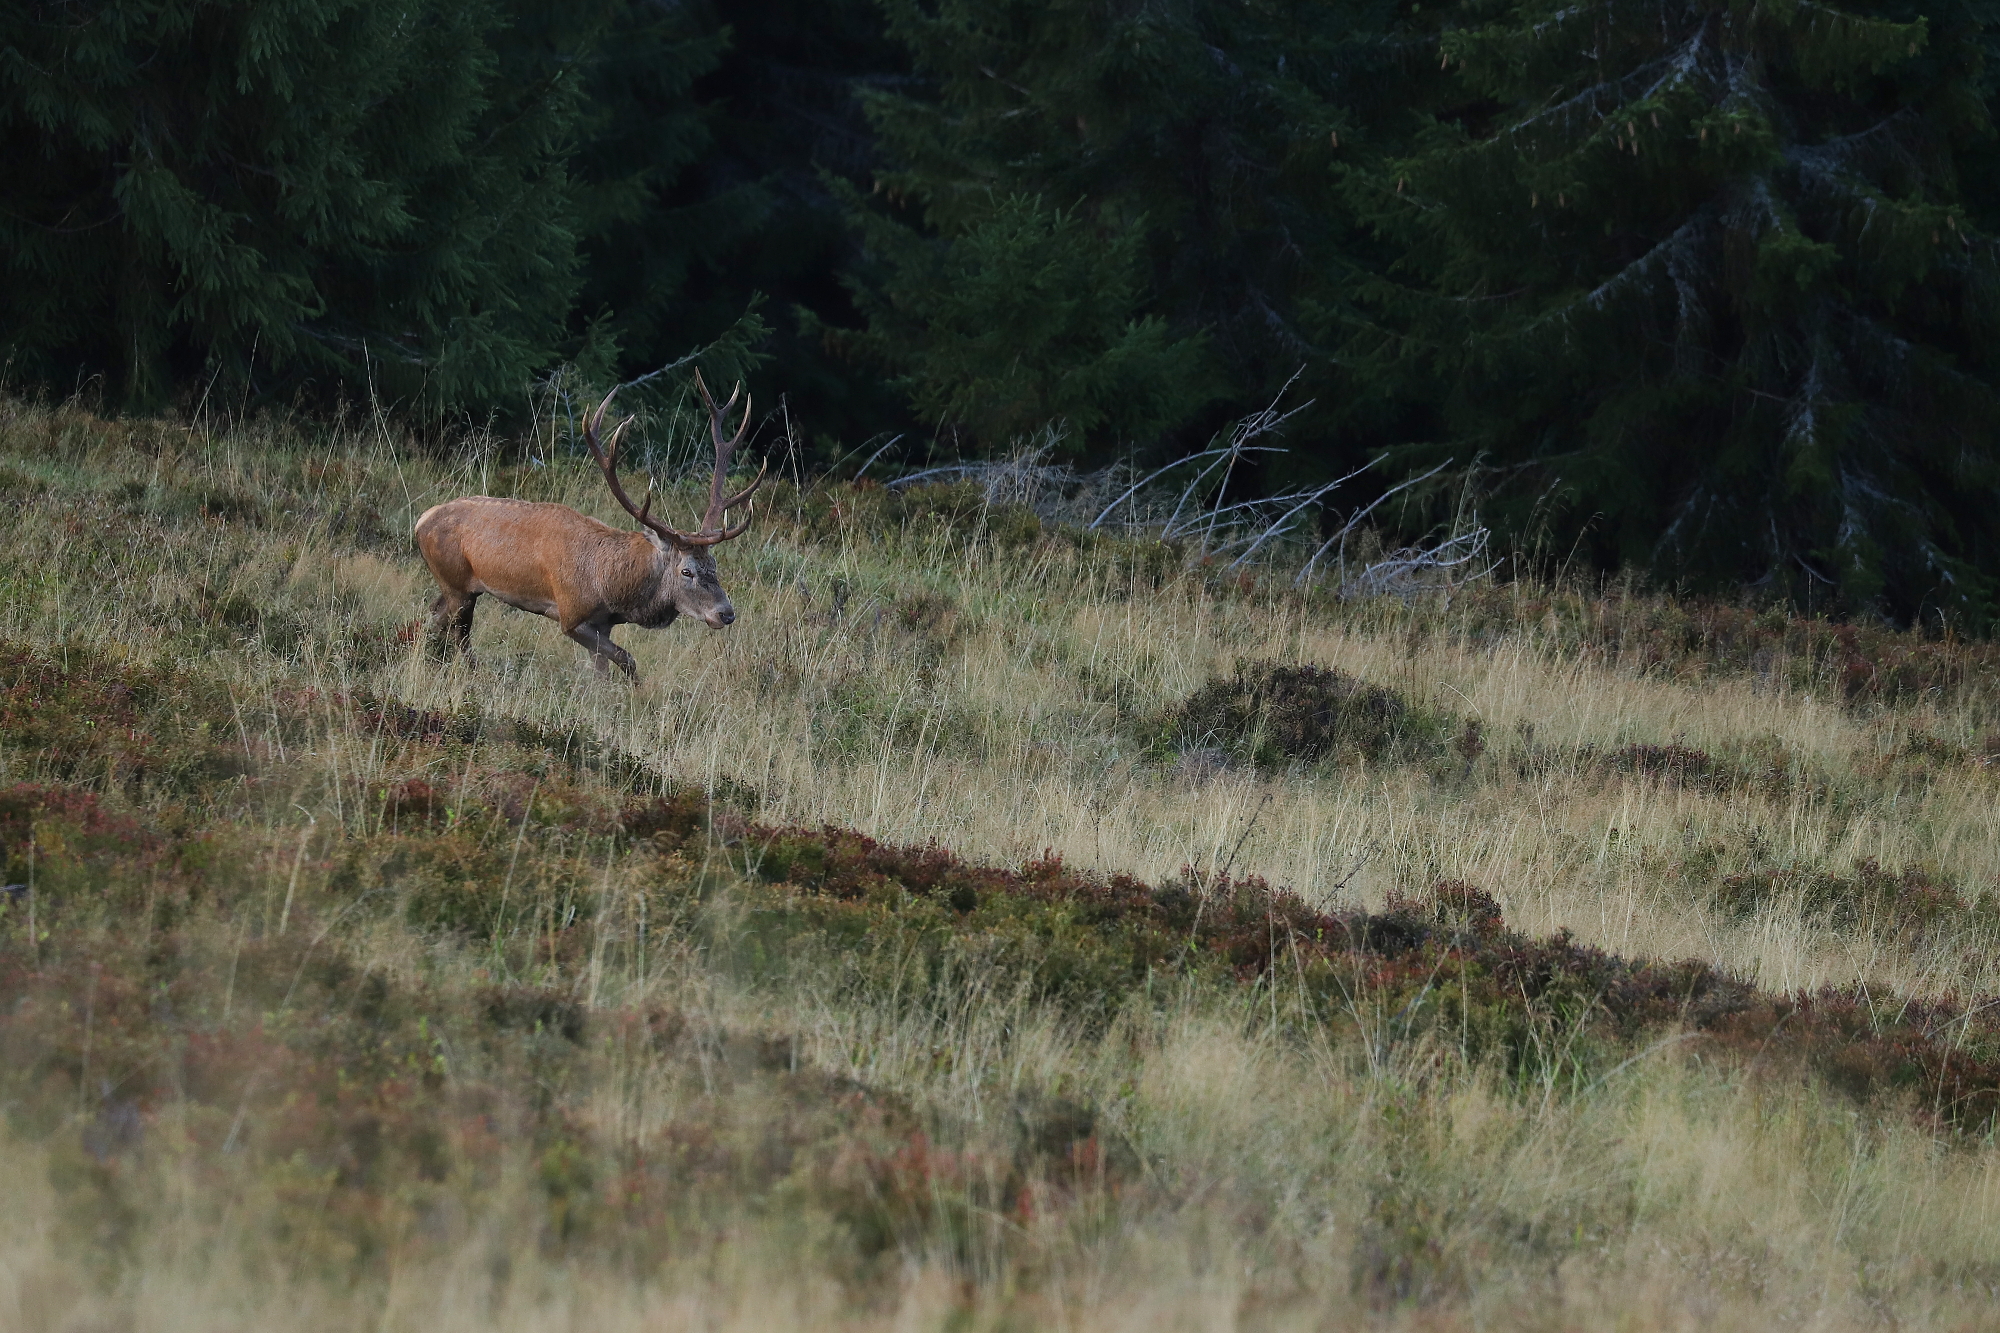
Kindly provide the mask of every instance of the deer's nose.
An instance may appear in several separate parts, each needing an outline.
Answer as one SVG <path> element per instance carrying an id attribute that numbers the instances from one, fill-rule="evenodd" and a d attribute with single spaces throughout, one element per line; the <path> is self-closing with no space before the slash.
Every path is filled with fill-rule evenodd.
<path id="1" fill-rule="evenodd" d="M 724 607 L 717 613 L 717 618 L 722 626 L 732 625 L 737 616 L 732 607 Z"/>

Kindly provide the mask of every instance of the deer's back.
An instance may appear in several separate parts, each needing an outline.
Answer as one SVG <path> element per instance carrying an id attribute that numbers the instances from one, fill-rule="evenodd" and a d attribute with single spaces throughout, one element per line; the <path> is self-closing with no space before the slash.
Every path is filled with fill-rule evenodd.
<path id="1" fill-rule="evenodd" d="M 564 505 L 499 497 L 473 496 L 453 500 L 427 510 L 417 521 L 414 534 L 420 553 L 440 579 L 461 588 L 474 579 L 495 589 L 507 587 L 550 594 L 558 584 L 596 583 L 608 566 L 617 566 L 630 558 L 633 537 Z"/>

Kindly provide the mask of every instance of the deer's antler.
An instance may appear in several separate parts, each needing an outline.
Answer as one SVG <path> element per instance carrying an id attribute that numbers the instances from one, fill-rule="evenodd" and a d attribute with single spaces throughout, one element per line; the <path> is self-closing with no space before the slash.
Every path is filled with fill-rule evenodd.
<path id="1" fill-rule="evenodd" d="M 628 416 L 615 427 L 607 445 L 600 445 L 598 433 L 616 391 L 615 386 L 604 398 L 595 412 L 586 417 L 584 429 L 585 442 L 606 480 L 610 490 L 621 506 L 644 526 L 663 531 L 664 536 L 673 531 L 649 516 L 652 493 L 650 481 L 644 506 L 635 506 L 621 484 L 616 472 L 617 458 L 624 434 L 634 420 Z"/>
<path id="2" fill-rule="evenodd" d="M 748 528 L 749 516 L 734 528 L 726 526 L 727 511 L 749 501 L 763 481 L 768 469 L 768 459 L 748 487 L 733 496 L 725 497 L 724 490 L 728 469 L 736 449 L 747 433 L 752 413 L 752 401 L 745 395 L 743 417 L 734 436 L 724 439 L 724 422 L 729 411 L 743 394 L 740 381 L 735 387 L 727 403 L 718 409 L 698 369 L 694 373 L 697 390 L 709 414 L 711 433 L 715 449 L 715 462 L 708 507 L 698 540 L 701 544 L 710 545 L 738 537 Z"/>
<path id="3" fill-rule="evenodd" d="M 624 509 L 640 523 L 674 544 L 690 548 L 709 547 L 742 535 L 748 526 L 748 518 L 733 528 L 726 526 L 726 512 L 750 499 L 763 480 L 768 463 L 749 486 L 735 496 L 723 496 L 726 473 L 735 450 L 747 432 L 752 407 L 746 399 L 743 423 L 733 438 L 724 441 L 721 420 L 741 393 L 740 383 L 726 406 L 718 411 L 697 370 L 696 385 L 709 413 L 716 458 L 708 509 L 699 532 L 685 533 L 649 516 L 653 487 L 649 484 L 644 504 L 635 506 L 617 476 L 616 467 L 622 437 L 634 418 L 626 417 L 613 430 L 608 442 L 600 445 L 599 434 L 605 416 L 617 391 L 615 387 L 585 421 L 584 438 L 612 493 Z"/>

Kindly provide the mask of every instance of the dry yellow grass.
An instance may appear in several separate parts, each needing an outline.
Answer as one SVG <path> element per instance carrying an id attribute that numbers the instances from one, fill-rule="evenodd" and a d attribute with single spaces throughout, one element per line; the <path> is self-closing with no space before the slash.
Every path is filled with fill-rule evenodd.
<path id="1" fill-rule="evenodd" d="M 263 734 L 285 688 L 362 689 L 446 712 L 465 705 L 605 737 L 676 780 L 754 789 L 770 822 L 850 825 L 892 843 L 940 842 L 972 858 L 1012 864 L 1049 848 L 1074 864 L 1163 880 L 1186 863 L 1370 904 L 1453 877 L 1492 891 L 1517 929 L 1574 934 L 1618 954 L 1702 958 L 1775 990 L 1859 982 L 1917 996 L 2000 992 L 2000 951 L 1981 920 L 1912 943 L 1884 929 L 1829 929 L 1784 900 L 1746 918 L 1720 909 L 1708 890 L 1736 868 L 1922 864 L 1972 897 L 2000 889 L 2000 771 L 1974 763 L 1898 764 L 1912 734 L 1974 742 L 1993 726 L 1995 701 L 1976 694 L 1867 714 L 1760 677 L 1677 682 L 1553 651 L 1532 624 L 1497 642 L 1454 637 L 1450 608 L 1344 611 L 1182 574 L 1154 584 L 1064 543 L 1004 547 L 949 528 L 886 530 L 857 518 L 823 539 L 780 512 L 720 555 L 740 622 L 726 633 L 622 631 L 643 683 L 603 683 L 547 622 L 486 605 L 474 633 L 478 664 L 444 667 L 394 637 L 433 595 L 405 534 L 429 503 L 477 490 L 559 499 L 612 516 L 588 465 L 503 466 L 489 447 L 447 467 L 397 447 L 378 429 L 304 440 L 269 424 L 213 436 L 170 423 L 105 424 L 79 412 L 0 400 L 0 460 L 18 517 L 0 536 L 0 638 L 222 664 L 246 734 Z M 857 1300 L 817 1214 L 763 1201 L 721 1210 L 654 1269 L 550 1259 L 527 1218 L 540 1198 L 528 1154 L 468 1212 L 439 1212 L 380 1281 L 293 1270 L 266 1230 L 272 1183 L 169 1145 L 137 1161 L 129 1259 L 106 1278 L 62 1221 L 77 1148 L 16 1138 L 0 1154 L 0 1326 L 26 1330 L 863 1328 L 1847 1328 L 2000 1326 L 2000 1152 L 1745 1070 L 1705 1067 L 1671 1039 L 1583 1090 L 1523 1089 L 1442 1049 L 1319 1044 L 1279 1029 L 1271 995 L 1134 1009 L 1102 1033 L 1074 1027 L 993 978 L 972 978 L 956 1006 L 921 1012 L 855 997 L 832 959 L 802 959 L 784 985 L 752 986 L 697 951 L 620 919 L 580 986 L 605 1011 L 671 1003 L 725 1034 L 783 1034 L 803 1065 L 924 1107 L 945 1149 L 1007 1151 L 1019 1097 L 1051 1090 L 1090 1105 L 1144 1166 L 1142 1197 L 1084 1184 L 1070 1206 L 902 1239 L 898 1271 Z M 1130 719 L 1164 711 L 1242 656 L 1336 667 L 1483 726 L 1487 748 L 1460 776 L 1406 764 L 1184 777 L 1146 750 Z M 611 1051 L 576 1114 L 607 1144 L 647 1145 L 692 1127 L 752 1142 L 792 1108 L 764 1077 L 715 1078 L 668 1055 Z M 369 832 L 358 796 L 388 771 L 366 742 L 329 730 L 313 751 L 326 776 L 297 824 L 271 827 L 272 865 L 306 832 L 321 847 Z M 1637 741 L 1779 764 L 1785 780 L 1704 788 L 1608 769 L 1590 758 Z M 387 922 L 343 941 L 368 970 L 441 987 L 484 964 Z M 2 745 L 0 777 L 33 778 L 35 757 Z M 212 495 L 215 517 L 167 510 L 187 495 Z"/>
<path id="2" fill-rule="evenodd" d="M 299 1255 L 263 1231 L 272 1185 L 255 1179 L 217 1180 L 214 1162 L 160 1159 L 143 1165 L 150 1203 L 124 1221 L 140 1238 L 111 1285 L 62 1225 L 61 1152 L 12 1146 L 0 1158 L 10 1205 L 0 1223 L 0 1321 L 22 1330 L 450 1329 L 569 1330 L 852 1328 L 1302 1329 L 1335 1326 L 1453 1329 L 1992 1327 L 2000 1162 L 1991 1148 L 1942 1151 L 1923 1131 L 1863 1123 L 1834 1103 L 1717 1076 L 1660 1053 L 1581 1096 L 1526 1101 L 1480 1076 L 1400 1066 L 1359 1078 L 1344 1063 L 1307 1060 L 1225 1015 L 1186 1014 L 1142 1035 L 1127 1029 L 1124 1053 L 1087 1052 L 1048 1036 L 1024 1069 L 938 1074 L 932 1042 L 1014 1044 L 991 1016 L 924 1031 L 922 1053 L 837 1017 L 816 1030 L 806 1057 L 968 1114 L 965 1146 L 1017 1083 L 1058 1073 L 1117 1108 L 1117 1127 L 1168 1176 L 1144 1206 L 1103 1194 L 1027 1227 L 1000 1217 L 965 1234 L 909 1238 L 898 1269 L 857 1306 L 821 1217 L 764 1203 L 723 1213 L 644 1274 L 548 1257 L 537 1242 L 540 1193 L 529 1154 L 470 1213 L 433 1213 L 382 1279 L 358 1286 L 289 1270 Z M 597 1108 L 637 1142 L 691 1119 L 729 1134 L 788 1111 L 759 1093 L 703 1097 L 681 1069 L 626 1070 L 625 1104 Z M 765 1006 L 759 1020 L 811 1023 L 812 1013 Z"/>
<path id="3" fill-rule="evenodd" d="M 645 682 L 635 692 L 587 681 L 579 652 L 541 620 L 488 605 L 475 632 L 480 668 L 442 672 L 416 653 L 351 679 L 427 706 L 450 708 L 471 697 L 503 713 L 587 726 L 696 783 L 731 778 L 759 789 L 774 820 L 850 825 L 891 842 L 939 841 L 972 857 L 1012 863 L 1049 848 L 1073 863 L 1153 877 L 1222 864 L 1312 893 L 1372 902 L 1446 878 L 1466 878 L 1494 892 L 1515 924 L 1540 934 L 1563 928 L 1621 954 L 1700 957 L 1779 990 L 1863 980 L 1920 993 L 2000 990 L 1991 938 L 1973 937 L 1948 955 L 1903 956 L 1876 939 L 1815 930 L 1783 911 L 1743 923 L 1664 883 L 1691 844 L 1720 839 L 1743 861 L 1846 871 L 1858 859 L 1933 867 L 1973 892 L 2000 888 L 2000 770 L 1965 765 L 1915 781 L 1860 773 L 1912 732 L 1973 738 L 1991 724 L 1992 701 L 1976 696 L 1872 717 L 1753 678 L 1684 683 L 1639 675 L 1538 648 L 1533 631 L 1473 648 L 1438 637 L 1350 627 L 1277 597 L 1216 597 L 1191 576 L 1153 587 L 1114 582 L 1065 551 L 997 553 L 944 536 L 881 548 L 882 534 L 859 529 L 837 542 L 798 545 L 769 523 L 724 552 L 724 573 L 745 614 L 728 633 L 624 631 Z M 1356 767 L 1298 782 L 1237 772 L 1202 786 L 1161 776 L 1116 724 L 1106 696 L 1118 687 L 1132 709 L 1166 708 L 1243 655 L 1333 666 L 1484 723 L 1493 747 L 1470 788 L 1440 788 L 1422 773 Z M 354 555 L 330 535 L 251 533 L 228 585 L 261 602 L 274 580 L 324 617 L 390 627 L 416 616 L 433 592 L 420 562 L 385 551 Z M 1723 754 L 1753 746 L 1856 790 L 1838 803 L 1805 781 L 1774 792 L 1701 792 L 1581 765 L 1518 776 L 1505 763 L 1526 729 L 1558 749 L 1676 742 Z M 442 471 L 376 459 L 370 496 L 391 528 L 481 479 L 472 468 Z M 515 478 L 526 492 L 613 516 L 594 471 L 576 461 Z M 953 603 L 947 640 L 899 633 L 885 606 L 923 590 Z M 210 471 L 252 491 L 260 477 L 240 445 Z M 344 662 L 312 664 L 335 679 L 351 678 Z M 95 630 L 126 643 L 131 626 Z"/>

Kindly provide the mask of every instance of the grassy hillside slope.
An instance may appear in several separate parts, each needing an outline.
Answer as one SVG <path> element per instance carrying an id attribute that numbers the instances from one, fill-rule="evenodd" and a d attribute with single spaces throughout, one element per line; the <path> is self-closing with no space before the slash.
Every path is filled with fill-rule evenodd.
<path id="1" fill-rule="evenodd" d="M 376 427 L 209 431 L 0 399 L 0 845 L 1 1174 L 0 1323 L 21 1329 L 991 1327 L 1984 1327 L 2000 1289 L 2000 1015 L 1980 998 L 2000 992 L 2000 654 L 1992 646 L 1530 585 L 1467 589 L 1447 604 L 1344 604 L 1290 590 L 1280 570 L 1235 576 L 1136 537 L 1084 537 L 956 488 L 782 487 L 720 564 L 742 619 L 727 633 L 621 631 L 643 683 L 603 684 L 546 621 L 483 607 L 471 667 L 428 657 L 417 621 L 432 592 L 406 535 L 424 506 L 469 491 L 559 499 L 610 517 L 594 471 L 472 443 L 451 467 L 410 453 Z"/>

